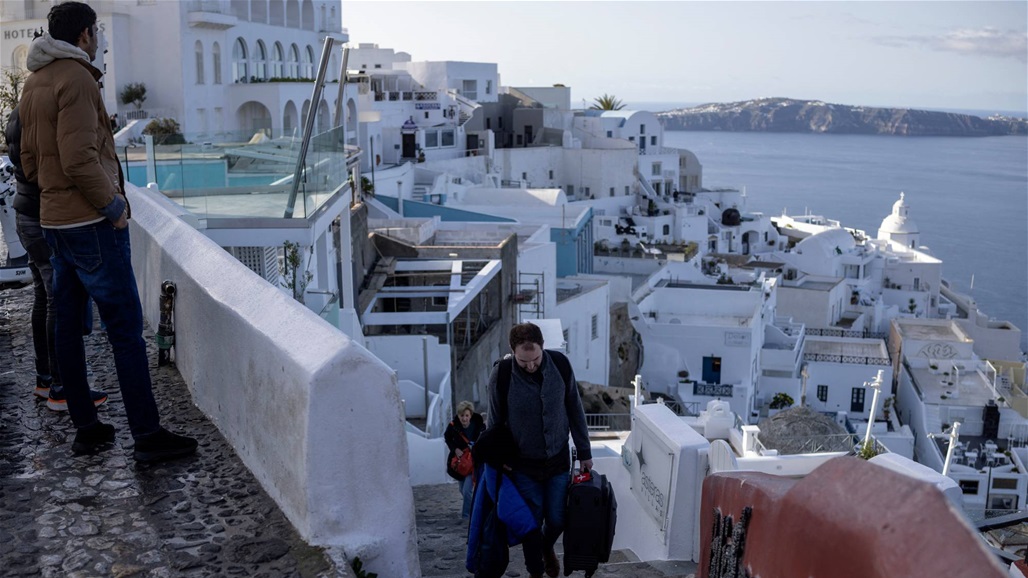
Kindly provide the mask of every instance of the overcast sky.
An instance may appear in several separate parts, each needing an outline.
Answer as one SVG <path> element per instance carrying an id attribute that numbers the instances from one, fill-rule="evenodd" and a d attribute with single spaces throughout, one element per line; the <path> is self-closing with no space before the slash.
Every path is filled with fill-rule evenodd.
<path id="1" fill-rule="evenodd" d="M 410 53 L 414 60 L 450 60 L 497 63 L 503 86 L 548 86 L 559 83 L 572 87 L 573 107 L 608 92 L 627 102 L 721 102 L 780 96 L 858 105 L 1025 112 L 1028 108 L 1028 0 L 996 2 L 961 1 L 677 2 L 441 2 L 348 1 L 343 1 L 343 26 L 349 30 L 351 43 L 368 42 Z"/>

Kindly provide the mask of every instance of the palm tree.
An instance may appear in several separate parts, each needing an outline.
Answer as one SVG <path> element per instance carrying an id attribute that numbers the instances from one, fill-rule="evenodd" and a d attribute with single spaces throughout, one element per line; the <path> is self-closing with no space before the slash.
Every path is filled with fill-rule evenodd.
<path id="1" fill-rule="evenodd" d="M 605 93 L 603 96 L 594 99 L 594 104 L 589 108 L 593 110 L 621 110 L 625 106 L 620 99 L 617 98 L 613 95 L 609 95 Z"/>

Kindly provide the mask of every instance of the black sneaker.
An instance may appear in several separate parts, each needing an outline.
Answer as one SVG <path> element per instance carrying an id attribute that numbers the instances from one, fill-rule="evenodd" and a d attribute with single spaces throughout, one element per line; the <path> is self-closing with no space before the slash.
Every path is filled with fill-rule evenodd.
<path id="1" fill-rule="evenodd" d="M 136 438 L 134 456 L 135 460 L 142 462 L 154 462 L 173 459 L 192 455 L 196 451 L 198 444 L 197 439 L 172 433 L 162 427 L 157 432 Z"/>
<path id="2" fill-rule="evenodd" d="M 50 410 L 61 412 L 68 411 L 67 403 L 63 389 L 63 387 L 55 387 L 50 387 L 47 402 L 47 406 Z M 107 394 L 101 391 L 94 390 L 90 390 L 90 395 L 94 405 L 98 407 L 108 400 Z"/>
<path id="3" fill-rule="evenodd" d="M 80 428 L 76 434 L 72 447 L 74 455 L 94 454 L 105 449 L 114 442 L 115 436 L 115 429 L 113 425 L 97 422 L 92 425 L 84 428 Z"/>

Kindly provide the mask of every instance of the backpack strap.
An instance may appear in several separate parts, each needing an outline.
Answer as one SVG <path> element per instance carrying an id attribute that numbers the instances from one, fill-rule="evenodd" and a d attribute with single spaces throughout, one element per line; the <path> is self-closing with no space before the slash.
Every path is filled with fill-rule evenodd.
<path id="1" fill-rule="evenodd" d="M 547 350 L 554 362 L 559 372 L 566 388 L 571 381 L 572 368 L 569 360 L 566 355 L 559 351 L 553 350 Z"/>
<path id="2" fill-rule="evenodd" d="M 508 419 L 507 403 L 513 368 L 513 355 L 507 354 L 497 362 L 499 366 L 497 378 L 497 383 L 500 405 L 500 409 L 499 413 L 502 417 L 502 423 L 507 423 Z"/>

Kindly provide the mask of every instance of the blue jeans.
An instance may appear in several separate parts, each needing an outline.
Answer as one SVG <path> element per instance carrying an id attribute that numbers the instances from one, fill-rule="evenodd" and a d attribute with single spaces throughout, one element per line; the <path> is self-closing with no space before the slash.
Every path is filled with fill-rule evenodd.
<path id="1" fill-rule="evenodd" d="M 463 498 L 462 513 L 462 519 L 467 519 L 470 517 L 473 501 L 474 484 L 473 479 L 473 475 L 469 475 L 459 482 L 459 487 Z"/>
<path id="2" fill-rule="evenodd" d="M 129 229 L 115 229 L 109 221 L 65 229 L 44 229 L 44 234 L 52 252 L 56 358 L 65 391 L 69 412 L 76 427 L 83 428 L 97 423 L 97 411 L 91 400 L 87 380 L 82 321 L 91 296 L 96 304 L 113 351 L 117 375 L 132 435 L 136 437 L 156 432 L 160 427 L 159 415 L 153 394 L 145 342 L 142 336 L 143 326 L 142 311 L 131 262 Z"/>
<path id="3" fill-rule="evenodd" d="M 564 529 L 564 517 L 569 479 L 569 472 L 558 474 L 548 479 L 540 481 L 514 470 L 510 476 L 522 497 L 528 505 L 541 529 L 532 532 L 523 540 L 523 551 L 526 568 L 531 574 L 542 574 L 544 570 L 543 552 L 553 547 Z"/>

